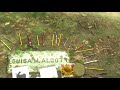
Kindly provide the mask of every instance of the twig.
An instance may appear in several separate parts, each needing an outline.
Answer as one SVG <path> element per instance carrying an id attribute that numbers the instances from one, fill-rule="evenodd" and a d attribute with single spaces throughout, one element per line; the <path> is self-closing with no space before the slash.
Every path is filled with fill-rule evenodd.
<path id="1" fill-rule="evenodd" d="M 55 42 L 57 45 L 58 41 L 58 37 L 56 33 L 56 40 Z"/>
<path id="2" fill-rule="evenodd" d="M 80 38 L 77 38 L 74 42 L 70 43 L 72 44 L 67 47 L 69 48 L 78 42 Z"/>
<path id="3" fill-rule="evenodd" d="M 85 67 L 85 69 L 92 70 L 96 70 L 103 71 L 105 69 L 97 68 L 91 68 Z"/>
<path id="4" fill-rule="evenodd" d="M 60 34 L 60 37 L 58 39 L 58 47 L 60 45 L 62 36 L 64 34 Z"/>
<path id="5" fill-rule="evenodd" d="M 92 60 L 94 61 L 84 62 L 84 64 L 88 64 L 93 62 L 97 62 L 99 60 Z"/>
<path id="6" fill-rule="evenodd" d="M 89 49 L 78 51 L 76 51 L 77 53 L 89 51 L 94 50 L 94 48 L 90 49 Z"/>
<path id="7" fill-rule="evenodd" d="M 64 47 L 69 39 L 68 37 L 67 39 L 64 43 Z"/>
<path id="8" fill-rule="evenodd" d="M 38 35 L 36 36 L 38 47 L 40 45 L 39 40 L 39 36 Z"/>
<path id="9" fill-rule="evenodd" d="M 16 44 L 7 38 L 7 37 L 3 36 L 4 38 L 14 44 Z"/>
<path id="10" fill-rule="evenodd" d="M 52 47 L 54 44 L 54 34 L 53 34 L 52 38 L 51 42 L 52 40 Z"/>
<path id="11" fill-rule="evenodd" d="M 11 49 L 6 43 L 1 40 L 2 44 L 3 43 L 10 51 Z"/>
<path id="12" fill-rule="evenodd" d="M 93 53 L 95 54 L 92 54 L 88 56 L 84 57 L 84 59 L 91 57 L 97 54 L 98 53 Z"/>
<path id="13" fill-rule="evenodd" d="M 85 45 L 81 44 L 80 46 L 75 48 L 75 51 L 83 47 Z"/>

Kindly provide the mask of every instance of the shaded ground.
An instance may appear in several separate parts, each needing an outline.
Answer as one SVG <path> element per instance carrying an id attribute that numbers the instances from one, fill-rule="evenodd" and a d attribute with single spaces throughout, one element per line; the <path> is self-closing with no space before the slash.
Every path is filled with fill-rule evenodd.
<path id="1" fill-rule="evenodd" d="M 120 34 L 120 26 L 120 22 L 119 13 L 112 13 L 108 12 L 102 13 L 103 12 L 95 13 L 96 12 L 91 13 L 85 12 L 87 13 L 80 12 L 82 13 L 71 13 L 73 12 L 68 13 L 64 12 L 65 13 L 54 13 L 46 12 L 48 13 L 43 12 L 39 13 L 31 12 L 17 13 L 13 12 L 7 13 L 0 13 L 0 40 L 3 40 L 7 45 L 11 47 L 12 51 L 8 50 L 0 41 L 0 77 L 5 78 L 11 77 L 12 76 L 7 74 L 7 66 L 8 62 L 7 58 L 7 54 L 20 50 L 65 50 L 67 49 L 63 46 L 63 42 L 65 42 L 68 37 L 70 38 L 66 45 L 67 48 L 76 38 L 80 37 L 80 42 L 76 44 L 69 50 L 70 54 L 71 62 L 79 61 L 82 63 L 86 61 L 96 60 L 100 60 L 97 62 L 86 65 L 86 67 L 93 67 L 106 69 L 104 71 L 88 70 L 86 70 L 84 77 L 88 77 L 97 75 L 104 72 L 108 73 L 100 76 L 108 78 L 119 78 L 120 76 L 120 71 L 119 73 L 120 67 L 120 60 L 119 62 L 120 56 L 120 38 L 119 40 Z M 61 41 L 62 43 L 59 48 L 56 44 L 53 48 L 51 45 L 51 41 L 52 35 L 55 32 L 59 33 L 58 34 L 62 33 L 63 35 L 62 39 Z M 34 38 L 36 34 L 40 36 L 42 32 L 45 32 L 46 38 L 45 42 L 45 46 L 36 47 L 36 39 Z M 96 48 L 92 51 L 91 51 L 80 53 L 75 53 L 74 51 L 75 47 L 80 46 L 80 44 L 85 40 L 89 42 L 80 50 L 90 48 Z M 32 38 L 32 43 L 34 46 L 34 48 L 30 48 L 26 47 L 27 39 L 26 33 L 30 33 Z M 20 48 L 19 43 L 18 32 L 20 32 L 22 36 L 23 40 L 23 46 L 21 47 Z M 87 56 L 94 53 L 98 54 L 88 59 L 83 59 L 83 57 Z M 3 36 L 4 35 L 5 36 L 15 43 L 17 45 L 14 45 L 6 40 Z"/>

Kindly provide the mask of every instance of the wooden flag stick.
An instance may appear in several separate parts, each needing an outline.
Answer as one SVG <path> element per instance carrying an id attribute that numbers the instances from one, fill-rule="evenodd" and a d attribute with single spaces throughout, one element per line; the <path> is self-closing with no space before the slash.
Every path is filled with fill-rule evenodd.
<path id="1" fill-rule="evenodd" d="M 60 34 L 60 39 L 61 39 L 63 34 Z"/>
<path id="2" fill-rule="evenodd" d="M 3 43 L 10 51 L 11 49 L 6 43 L 1 40 L 2 44 Z"/>
<path id="3" fill-rule="evenodd" d="M 28 45 L 31 46 L 32 46 L 30 35 L 29 33 L 27 36 L 28 41 Z"/>
<path id="4" fill-rule="evenodd" d="M 69 39 L 68 37 L 67 39 L 64 43 L 64 47 Z"/>
<path id="5" fill-rule="evenodd" d="M 58 47 L 60 44 L 60 38 L 58 38 Z"/>
<path id="6" fill-rule="evenodd" d="M 38 47 L 40 45 L 39 40 L 39 36 L 38 35 L 36 36 Z"/>
<path id="7" fill-rule="evenodd" d="M 56 40 L 55 42 L 57 45 L 58 41 L 58 37 L 56 33 Z"/>
<path id="8" fill-rule="evenodd" d="M 91 57 L 97 54 L 98 53 L 93 53 L 95 54 L 92 54 L 88 56 L 84 57 L 84 59 Z"/>
<path id="9" fill-rule="evenodd" d="M 51 42 L 52 40 L 52 47 L 54 44 L 54 34 L 53 34 L 52 38 Z"/>
<path id="10" fill-rule="evenodd" d="M 4 38 L 14 44 L 16 44 L 7 38 L 7 37 L 3 36 Z"/>
<path id="11" fill-rule="evenodd" d="M 77 53 L 89 51 L 94 50 L 94 48 L 90 49 L 89 49 L 78 51 L 76 51 Z"/>
<path id="12" fill-rule="evenodd" d="M 19 38 L 20 42 L 20 45 L 22 45 L 22 38 L 20 33 L 18 33 Z"/>
<path id="13" fill-rule="evenodd" d="M 69 48 L 78 42 L 80 38 L 78 38 L 73 42 L 72 42 L 70 46 L 67 48 Z"/>
<path id="14" fill-rule="evenodd" d="M 62 36 L 64 34 L 60 34 L 60 37 L 58 39 L 58 47 L 60 45 Z"/>
<path id="15" fill-rule="evenodd" d="M 92 70 L 96 70 L 103 71 L 105 69 L 97 68 L 91 68 L 85 67 L 85 69 Z"/>
<path id="16" fill-rule="evenodd" d="M 84 62 L 84 64 L 88 64 L 91 63 L 99 61 L 97 60 L 91 60 L 93 61 Z"/>
<path id="17" fill-rule="evenodd" d="M 85 45 L 81 44 L 80 46 L 75 48 L 75 51 L 83 47 Z"/>

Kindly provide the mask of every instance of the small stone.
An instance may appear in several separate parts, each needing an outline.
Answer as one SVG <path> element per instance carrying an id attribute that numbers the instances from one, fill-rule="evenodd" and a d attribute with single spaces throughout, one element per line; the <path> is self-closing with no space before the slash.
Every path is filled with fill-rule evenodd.
<path id="1" fill-rule="evenodd" d="M 94 26 L 88 26 L 89 30 L 90 29 Z"/>
<path id="2" fill-rule="evenodd" d="M 9 25 L 10 23 L 11 22 L 6 22 L 5 25 Z"/>
<path id="3" fill-rule="evenodd" d="M 110 54 L 113 56 L 115 54 Z"/>
<path id="4" fill-rule="evenodd" d="M 79 77 L 83 75 L 84 75 L 85 71 L 84 65 L 80 63 L 76 63 L 74 67 L 73 68 L 74 75 Z"/>

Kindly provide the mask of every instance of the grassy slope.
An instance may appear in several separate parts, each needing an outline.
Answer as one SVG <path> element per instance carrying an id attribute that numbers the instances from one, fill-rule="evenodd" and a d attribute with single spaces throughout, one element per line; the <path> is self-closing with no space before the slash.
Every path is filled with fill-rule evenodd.
<path id="1" fill-rule="evenodd" d="M 18 45 L 14 45 L 10 43 L 1 36 L 0 37 L 0 39 L 4 40 L 12 49 L 12 51 L 9 51 L 1 42 L 0 45 L 0 52 L 2 53 L 0 57 L 0 69 L 1 67 L 0 76 L 3 77 L 7 77 L 5 70 L 7 63 L 6 59 L 5 58 L 6 54 L 21 49 L 19 46 L 19 39 L 17 35 L 19 31 L 20 32 L 21 32 L 23 40 L 23 45 L 22 49 L 24 50 L 28 50 L 29 49 L 26 45 L 27 40 L 26 37 L 26 33 L 31 33 L 32 41 L 34 47 L 36 46 L 36 42 L 35 38 L 34 38 L 36 34 L 41 35 L 42 32 L 45 32 L 47 37 L 45 42 L 46 44 L 44 47 L 40 46 L 37 50 L 65 50 L 65 46 L 64 48 L 62 44 L 60 47 L 56 46 L 52 47 L 51 44 L 51 39 L 53 32 L 57 32 L 58 34 L 62 33 L 63 35 L 62 43 L 64 42 L 66 38 L 70 37 L 70 39 L 68 43 L 67 42 L 67 46 L 74 40 L 79 37 L 80 37 L 80 42 L 74 46 L 72 47 L 74 48 L 80 44 L 83 40 L 85 40 L 89 41 L 89 45 L 86 45 L 83 49 L 90 48 L 89 46 L 90 44 L 91 46 L 96 48 L 95 51 L 91 52 L 86 52 L 82 54 L 83 56 L 88 55 L 94 52 L 95 52 L 99 53 L 94 57 L 87 60 L 99 59 L 98 60 L 100 61 L 97 63 L 92 63 L 86 66 L 91 67 L 93 67 L 104 68 L 105 70 L 108 74 L 103 76 L 106 77 L 119 77 L 120 73 L 119 74 L 120 64 L 119 60 L 120 56 L 119 48 L 120 46 L 120 38 L 119 40 L 120 34 L 120 25 L 119 18 L 113 18 L 106 16 L 101 15 L 101 13 L 77 13 L 73 14 L 69 13 L 54 13 L 46 12 L 48 13 L 43 12 L 39 13 L 40 12 L 32 12 L 26 13 L 28 12 L 20 13 L 15 13 L 10 12 L 12 13 L 0 13 L 0 21 L 1 19 L 0 26 L 0 35 L 5 35 L 7 37 Z M 98 71 L 86 70 L 86 74 L 93 75 L 100 73 L 102 71 Z M 71 53 L 71 61 L 75 61 L 72 57 L 76 55 L 75 53 Z M 36 50 L 35 47 L 33 50 Z M 88 75 L 84 76 L 87 77 L 87 76 Z"/>

